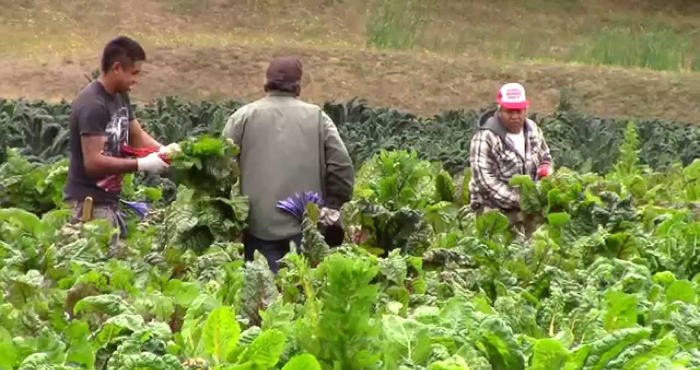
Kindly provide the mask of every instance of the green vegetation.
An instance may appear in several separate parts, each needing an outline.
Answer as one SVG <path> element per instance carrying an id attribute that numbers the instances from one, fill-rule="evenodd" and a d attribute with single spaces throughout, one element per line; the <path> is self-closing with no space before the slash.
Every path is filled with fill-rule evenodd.
<path id="1" fill-rule="evenodd" d="M 204 135 L 239 104 L 190 104 L 173 99 L 167 104 L 138 107 L 139 114 L 165 133 L 174 133 L 167 125 L 186 124 L 198 137 L 182 132 L 182 154 L 173 158 L 170 199 L 163 191 L 165 182 L 129 177 L 125 184 L 125 199 L 152 202 L 151 210 L 140 215 L 128 210 L 128 234 L 118 257 L 106 259 L 112 228 L 100 220 L 73 226 L 65 224 L 70 214 L 58 196 L 65 180 L 66 160 L 20 153 L 38 153 L 27 145 L 46 148 L 50 138 L 32 142 L 21 138 L 33 131 L 10 130 L 31 116 L 6 114 L 25 110 L 27 102 L 4 102 L 3 129 L 9 131 L 8 141 L 22 146 L 6 148 L 8 159 L 0 167 L 0 304 L 0 370 L 137 369 L 262 369 L 303 370 L 362 369 L 489 370 L 697 369 L 700 313 L 698 237 L 700 233 L 700 160 L 651 168 L 665 148 L 652 145 L 641 126 L 627 122 L 597 135 L 616 151 L 608 158 L 602 155 L 586 165 L 606 167 L 598 174 L 563 168 L 536 183 L 524 176 L 512 180 L 521 190 L 523 215 L 540 221 L 532 238 L 526 239 L 496 211 L 477 217 L 465 207 L 467 197 L 439 159 L 425 160 L 436 153 L 418 153 L 398 148 L 416 137 L 399 135 L 420 128 L 430 144 L 415 144 L 422 149 L 453 141 L 459 123 L 468 131 L 477 112 L 452 112 L 426 120 L 389 110 L 373 110 L 361 104 L 327 104 L 326 109 L 338 122 L 359 166 L 354 197 L 342 210 L 348 233 L 344 245 L 331 250 L 317 228 L 318 209 L 310 203 L 302 223 L 303 242 L 283 259 L 280 274 L 272 275 L 263 257 L 244 265 L 242 246 L 236 241 L 247 219 L 247 202 L 235 189 L 238 173 L 234 158 L 237 148 L 229 142 Z M 594 130 L 596 123 L 565 125 L 583 117 L 568 111 L 541 120 L 558 143 L 585 144 L 592 132 L 573 130 L 580 125 Z M 67 112 L 60 107 L 32 102 L 33 113 Z M 652 135 L 677 136 L 670 123 Z M 370 145 L 379 135 L 390 148 Z M 61 119 L 44 117 L 43 122 L 62 126 Z M 453 160 L 451 168 L 463 168 L 465 163 Z"/>
<path id="2" fill-rule="evenodd" d="M 425 21 L 421 16 L 419 9 L 419 0 L 389 0 L 385 1 L 378 1 L 376 7 L 371 13 L 368 23 L 367 32 L 367 45 L 379 48 L 400 49 L 412 49 L 416 44 L 418 33 Z"/>
<path id="3" fill-rule="evenodd" d="M 606 21 L 599 25 L 600 18 L 581 22 L 577 17 L 593 16 L 597 12 L 602 12 L 603 8 L 596 8 L 594 4 L 585 5 L 576 0 L 558 1 L 500 1 L 484 9 L 477 3 L 460 6 L 453 4 L 443 6 L 431 2 L 421 5 L 409 0 L 392 0 L 375 4 L 368 21 L 367 44 L 378 48 L 409 49 L 416 48 L 438 51 L 473 53 L 504 60 L 551 60 L 598 65 L 607 65 L 669 71 L 696 71 L 700 69 L 700 44 L 693 35 L 697 32 L 694 26 L 676 25 L 661 18 L 635 19 L 633 15 L 616 10 L 613 15 L 599 14 Z M 462 12 L 469 17 L 471 12 L 490 13 L 486 19 L 461 22 L 453 18 L 457 14 L 448 14 L 449 11 Z M 544 28 L 537 24 L 530 25 L 528 17 L 536 18 L 549 17 L 557 21 L 553 28 Z M 494 21 L 500 17 L 506 22 L 514 17 L 513 13 L 519 13 L 519 26 L 506 29 L 496 29 L 503 22 Z"/>
<path id="4" fill-rule="evenodd" d="M 459 173 L 467 166 L 469 142 L 479 115 L 489 112 L 491 106 L 480 110 L 463 110 L 447 111 L 432 117 L 420 117 L 392 109 L 368 107 L 363 101 L 354 99 L 344 103 L 327 102 L 323 108 L 337 124 L 355 164 L 359 166 L 381 150 L 415 150 L 422 159 L 441 162 L 451 174 Z M 531 116 L 543 129 L 558 166 L 584 172 L 608 173 L 615 163 L 628 121 L 599 118 L 582 114 L 566 101 L 562 101 L 559 108 L 553 114 L 542 116 L 535 114 Z M 0 100 L 0 154 L 8 147 L 15 148 L 29 162 L 52 163 L 67 155 L 69 108 L 68 103 L 50 104 L 39 102 Z M 182 141 L 191 136 L 206 135 L 217 138 L 229 116 L 244 103 L 231 101 L 222 103 L 207 101 L 195 103 L 168 96 L 151 104 L 135 106 L 137 115 L 151 133 L 162 142 Z M 656 169 L 668 168 L 676 163 L 687 165 L 700 155 L 700 128 L 691 124 L 660 120 L 635 121 L 639 137 L 641 163 Z"/>
<path id="5" fill-rule="evenodd" d="M 691 33 L 673 28 L 647 29 L 641 26 L 631 28 L 606 28 L 599 31 L 595 34 L 593 42 L 587 43 L 576 48 L 571 54 L 571 61 L 591 64 L 612 65 L 674 71 L 679 70 L 700 70 L 700 48 Z"/>

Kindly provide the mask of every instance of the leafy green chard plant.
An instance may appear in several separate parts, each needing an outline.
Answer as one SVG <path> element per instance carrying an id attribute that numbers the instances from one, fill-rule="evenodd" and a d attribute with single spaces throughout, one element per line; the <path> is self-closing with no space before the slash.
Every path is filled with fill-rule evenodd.
<path id="1" fill-rule="evenodd" d="M 237 189 L 238 169 L 236 162 L 238 148 L 228 140 L 210 138 L 206 136 L 198 139 L 191 139 L 182 143 L 182 153 L 173 157 L 174 180 L 180 184 L 176 200 L 166 209 L 165 224 L 165 241 L 169 244 L 202 252 L 214 242 L 226 242 L 235 239 L 244 229 L 248 215 L 248 205 L 247 198 L 241 195 Z"/>
<path id="2" fill-rule="evenodd" d="M 345 208 L 350 222 L 358 227 L 354 232 L 360 235 L 360 240 L 355 240 L 359 244 L 364 244 L 369 250 L 384 256 L 391 250 L 400 249 L 405 253 L 420 255 L 427 250 L 434 230 L 443 230 L 455 217 L 456 209 L 453 205 L 455 188 L 451 178 L 448 173 L 418 158 L 416 153 L 403 151 L 389 152 L 382 151 L 360 169 L 355 190 L 355 200 Z"/>
<path id="3" fill-rule="evenodd" d="M 325 259 L 318 268 L 323 284 L 318 295 L 320 311 L 317 315 L 300 324 L 298 335 L 301 347 L 316 357 L 320 361 L 322 369 L 376 369 L 379 364 L 379 345 L 377 336 L 380 332 L 379 324 L 373 317 L 373 307 L 379 287 L 371 283 L 378 271 L 370 260 L 355 259 L 335 254 Z"/>
<path id="4" fill-rule="evenodd" d="M 237 191 L 236 147 L 213 137 L 186 139 L 183 154 L 173 162 L 173 178 L 182 185 L 175 203 L 156 204 L 150 218 L 131 224 L 127 253 L 107 260 L 107 246 L 115 230 L 100 219 L 80 226 L 64 226 L 71 213 L 52 199 L 61 186 L 62 165 L 39 165 L 11 150 L 0 178 L 4 204 L 0 217 L 0 369 L 310 369 L 540 370 L 655 369 L 693 370 L 700 368 L 698 287 L 700 230 L 697 206 L 700 161 L 693 161 L 692 130 L 667 134 L 642 122 L 625 130 L 617 121 L 603 121 L 571 131 L 569 122 L 552 122 L 553 143 L 576 142 L 576 132 L 590 132 L 602 142 L 586 141 L 569 159 L 604 144 L 606 150 L 588 165 L 615 168 L 605 176 L 562 169 L 539 182 L 517 177 L 513 183 L 523 194 L 522 208 L 541 219 L 531 239 L 513 237 L 505 217 L 495 212 L 479 216 L 454 211 L 468 200 L 468 192 L 454 190 L 449 177 L 468 158 L 463 152 L 474 120 L 454 112 L 427 120 L 356 105 L 335 112 L 349 122 L 340 131 L 357 141 L 347 144 L 358 158 L 372 159 L 358 174 L 355 200 L 345 208 L 347 225 L 361 229 L 343 246 L 330 251 L 315 227 L 316 207 L 309 207 L 302 226 L 305 241 L 284 258 L 279 275 L 272 275 L 261 257 L 244 266 L 241 244 L 234 242 L 245 222 L 246 204 Z M 213 127 L 199 121 L 223 110 L 206 104 L 189 106 L 177 103 L 162 111 L 205 131 Z M 124 184 L 127 199 L 156 201 L 163 194 L 135 179 Z M 674 141 L 685 145 L 676 164 L 649 170 L 645 165 L 673 160 Z M 405 148 L 410 144 L 421 150 L 419 156 L 404 152 L 375 153 L 381 149 Z M 448 173 L 424 160 L 441 158 Z M 0 120 L 15 114 L 0 104 Z M 448 137 L 452 146 L 434 145 Z M 455 132 L 466 137 L 459 144 Z"/>
<path id="5" fill-rule="evenodd" d="M 39 214 L 64 206 L 63 189 L 67 180 L 68 170 L 68 161 L 65 159 L 49 165 L 32 163 L 22 156 L 16 150 L 12 149 L 7 153 L 7 161 L 0 165 L 0 207 L 18 207 Z"/>

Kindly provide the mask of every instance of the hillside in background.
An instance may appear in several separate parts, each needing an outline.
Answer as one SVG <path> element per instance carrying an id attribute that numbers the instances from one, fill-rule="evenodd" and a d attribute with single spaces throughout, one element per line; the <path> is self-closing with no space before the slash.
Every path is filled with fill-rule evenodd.
<path id="1" fill-rule="evenodd" d="M 700 107 L 700 40 L 697 36 L 700 19 L 700 6 L 691 1 L 659 1 L 641 0 L 620 2 L 572 0 L 421 1 L 411 0 L 128 0 L 117 2 L 102 0 L 0 0 L 0 33 L 0 96 L 8 98 L 71 100 L 86 80 L 84 76 L 97 68 L 101 48 L 107 40 L 119 34 L 129 34 L 145 44 L 151 62 L 133 98 L 143 103 L 167 95 L 178 95 L 189 99 L 250 100 L 260 96 L 263 72 L 271 57 L 284 54 L 300 54 L 305 64 L 304 96 L 313 102 L 342 101 L 358 96 L 377 106 L 386 106 L 428 116 L 446 109 L 482 107 L 492 101 L 495 89 L 503 82 L 515 80 L 527 85 L 536 112 L 552 112 L 563 94 L 573 98 L 576 105 L 584 111 L 601 116 L 641 118 L 665 118 L 696 123 Z"/>

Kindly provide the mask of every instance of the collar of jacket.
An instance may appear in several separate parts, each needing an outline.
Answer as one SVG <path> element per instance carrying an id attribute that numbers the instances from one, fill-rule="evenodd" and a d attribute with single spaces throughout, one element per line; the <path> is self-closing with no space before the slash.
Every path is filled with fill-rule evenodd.
<path id="1" fill-rule="evenodd" d="M 295 98 L 297 97 L 295 93 L 291 92 L 281 91 L 272 90 L 267 93 L 268 96 L 277 97 L 291 97 Z"/>
<path id="2" fill-rule="evenodd" d="M 482 130 L 488 130 L 493 132 L 503 139 L 507 138 L 507 132 L 505 128 L 496 115 L 494 115 L 487 120 L 480 128 Z M 527 138 L 527 133 L 532 130 L 532 127 L 529 119 L 526 119 L 523 129 Z"/>

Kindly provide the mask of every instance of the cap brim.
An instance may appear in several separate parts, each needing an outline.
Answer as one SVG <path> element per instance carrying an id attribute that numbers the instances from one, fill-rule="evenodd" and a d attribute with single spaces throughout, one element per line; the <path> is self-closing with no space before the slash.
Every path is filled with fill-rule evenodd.
<path id="1" fill-rule="evenodd" d="M 511 103 L 503 102 L 499 102 L 499 106 L 500 105 L 505 108 L 510 109 L 523 109 L 528 108 L 529 104 L 529 100 L 527 100 L 523 102 Z"/>

